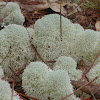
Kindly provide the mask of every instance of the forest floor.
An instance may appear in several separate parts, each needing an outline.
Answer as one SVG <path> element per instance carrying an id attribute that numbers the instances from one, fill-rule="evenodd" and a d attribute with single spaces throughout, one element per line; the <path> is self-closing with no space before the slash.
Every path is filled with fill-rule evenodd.
<path id="1" fill-rule="evenodd" d="M 16 2 L 20 5 L 23 15 L 24 15 L 26 20 L 24 24 L 25 27 L 30 27 L 34 29 L 34 25 L 35 21 L 36 21 L 42 17 L 48 14 L 51 14 L 56 13 L 61 14 L 69 19 L 74 23 L 77 23 L 81 25 L 84 29 L 88 29 L 97 30 L 99 31 L 100 27 L 100 22 L 99 24 L 100 18 L 100 10 L 98 8 L 99 6 L 100 8 L 99 3 L 97 8 L 97 6 L 95 7 L 89 7 L 86 9 L 82 9 L 84 8 L 79 5 L 82 5 L 82 2 L 78 4 L 72 3 L 74 2 L 64 4 L 63 8 L 61 9 L 63 10 L 64 7 L 64 13 L 62 13 L 58 10 L 60 10 L 59 6 L 60 6 L 59 2 L 58 5 L 56 2 L 55 6 L 57 7 L 52 6 L 52 3 L 50 7 L 48 6 L 47 2 L 46 2 L 42 0 L 0 0 L 0 2 Z M 21 86 L 21 82 L 17 83 L 16 84 L 15 90 L 19 92 L 20 93 L 24 93 L 22 87 L 19 86 Z M 23 97 L 24 97 L 23 100 L 28 100 L 29 96 L 28 98 L 24 95 L 20 94 L 22 98 Z M 89 99 L 85 99 L 83 100 L 88 100 L 90 99 L 91 100 L 90 97 Z M 55 0 L 53 1 L 58 1 L 56 0 Z M 91 1 L 93 0 L 89 0 Z M 12 82 L 11 84 L 13 84 Z M 100 4 L 100 1 L 99 2 Z M 47 6 L 44 6 L 45 5 Z"/>

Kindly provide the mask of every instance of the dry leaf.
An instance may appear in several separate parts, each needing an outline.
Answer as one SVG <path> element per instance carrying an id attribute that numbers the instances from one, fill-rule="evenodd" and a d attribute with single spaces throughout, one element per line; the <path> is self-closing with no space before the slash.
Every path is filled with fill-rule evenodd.
<path id="1" fill-rule="evenodd" d="M 100 31 L 100 21 L 97 21 L 95 25 L 96 30 L 99 31 Z"/>
<path id="2" fill-rule="evenodd" d="M 55 3 L 51 3 L 53 4 L 50 4 L 50 8 L 56 12 L 60 12 L 60 4 Z M 67 12 L 65 8 L 63 7 L 62 6 L 61 12 L 63 15 L 67 15 Z"/>
<path id="3" fill-rule="evenodd" d="M 100 85 L 91 83 L 87 85 L 83 88 L 81 88 L 81 92 L 82 91 L 89 94 L 92 96 L 92 95 L 93 94 L 96 99 L 99 100 L 100 100 Z M 83 81 L 85 82 L 79 81 L 77 81 L 71 80 L 72 85 L 77 88 L 79 88 L 83 86 L 83 85 L 87 83 L 88 82 Z M 93 93 L 91 95 L 91 92 Z M 88 99 L 87 98 L 87 100 L 88 100 Z M 90 91 L 90 90 L 91 90 L 91 91 Z"/>
<path id="4" fill-rule="evenodd" d="M 43 10 L 49 8 L 50 8 L 56 12 L 60 12 L 60 6 L 61 0 L 32 0 L 34 1 L 43 2 L 40 4 L 36 5 L 32 4 L 34 5 L 26 5 L 20 4 L 21 8 L 24 8 L 22 9 L 27 8 L 24 10 L 29 11 L 33 11 L 38 10 L 36 11 Z M 62 5 L 61 3 L 62 8 L 62 12 L 61 10 L 62 15 L 66 15 L 65 16 L 67 15 L 67 11 L 63 6 L 67 5 L 74 6 L 72 4 L 67 1 L 69 0 L 62 0 Z"/>

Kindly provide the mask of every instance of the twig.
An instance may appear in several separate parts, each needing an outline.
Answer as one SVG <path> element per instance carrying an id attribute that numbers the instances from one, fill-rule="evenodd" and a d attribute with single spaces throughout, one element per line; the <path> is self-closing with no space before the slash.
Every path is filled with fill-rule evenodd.
<path id="1" fill-rule="evenodd" d="M 28 100 L 24 98 L 25 97 L 20 96 L 21 99 L 24 100 Z"/>
<path id="2" fill-rule="evenodd" d="M 86 69 L 86 66 L 84 61 L 82 59 L 84 71 L 83 73 L 85 73 Z M 90 81 L 86 75 L 85 77 L 89 83 L 89 81 Z"/>
<path id="3" fill-rule="evenodd" d="M 62 9 L 62 0 L 61 0 L 60 7 L 60 37 L 62 42 L 62 18 L 61 14 L 62 10 L 61 7 Z"/>
<path id="4" fill-rule="evenodd" d="M 89 89 L 89 90 L 94 100 L 97 100 L 92 92 L 90 88 Z"/>
<path id="5" fill-rule="evenodd" d="M 57 61 L 45 61 L 48 63 L 55 63 Z"/>
<path id="6" fill-rule="evenodd" d="M 82 59 L 84 71 L 86 71 L 86 66 L 84 61 Z"/>
<path id="7" fill-rule="evenodd" d="M 100 85 L 98 84 L 91 83 L 92 84 L 86 85 L 84 88 L 81 89 L 82 92 L 84 92 L 92 96 L 94 95 L 96 99 L 100 99 Z M 74 81 L 74 80 L 71 80 L 71 83 L 75 88 L 79 88 L 85 84 L 88 83 L 84 81 L 82 82 L 82 81 Z M 93 95 L 91 95 L 91 92 L 90 91 L 91 90 Z M 89 90 L 89 89 L 91 89 Z"/>
<path id="8" fill-rule="evenodd" d="M 10 67 L 9 67 L 12 73 L 14 73 L 15 77 L 16 75 L 16 74 L 12 68 L 11 61 L 11 51 L 10 54 Z M 18 75 L 17 77 L 21 80 L 21 79 Z"/>
<path id="9" fill-rule="evenodd" d="M 13 99 L 14 87 L 15 81 L 13 80 L 12 92 L 11 100 L 13 100 Z"/>
<path id="10" fill-rule="evenodd" d="M 15 82 L 15 84 L 22 84 L 22 81 L 17 81 L 19 82 Z M 13 84 L 13 81 L 9 81 L 10 84 Z"/>
<path id="11" fill-rule="evenodd" d="M 65 100 L 66 99 L 77 92 L 78 91 L 80 90 L 94 81 L 99 77 L 95 77 L 92 81 L 88 82 L 76 90 L 72 93 L 61 99 L 61 100 Z"/>
<path id="12" fill-rule="evenodd" d="M 80 60 L 80 69 L 82 70 L 83 74 L 86 70 L 84 72 L 84 68 L 86 68 L 84 61 L 82 60 Z M 89 80 L 87 76 L 85 76 L 86 79 L 89 83 Z M 83 65 L 81 66 L 81 61 Z M 82 67 L 83 67 L 83 68 L 82 69 Z M 84 64 L 83 64 L 83 63 L 84 63 Z"/>
<path id="13" fill-rule="evenodd" d="M 14 73 L 8 77 L 7 81 L 9 81 L 11 77 L 15 74 L 18 75 L 21 70 L 25 69 L 27 65 L 29 65 L 29 63 L 24 65 L 22 66 L 24 67 L 22 67 L 17 70 L 16 69 L 16 73 Z"/>
<path id="14" fill-rule="evenodd" d="M 11 51 L 11 47 L 10 45 L 8 52 L 1 62 L 0 61 L 0 66 L 2 64 L 5 59 L 6 59 L 8 55 Z"/>
<path id="15" fill-rule="evenodd" d="M 18 95 L 21 95 L 30 99 L 36 100 L 40 100 L 29 96 L 24 95 L 24 94 L 17 92 Z"/>
<path id="16" fill-rule="evenodd" d="M 14 76 L 17 76 L 21 81 L 21 78 L 17 75 L 15 71 L 12 71 L 14 70 L 10 67 L 9 67 L 12 72 L 13 74 L 14 72 Z"/>
<path id="17" fill-rule="evenodd" d="M 50 100 L 50 97 L 48 97 L 48 100 Z"/>

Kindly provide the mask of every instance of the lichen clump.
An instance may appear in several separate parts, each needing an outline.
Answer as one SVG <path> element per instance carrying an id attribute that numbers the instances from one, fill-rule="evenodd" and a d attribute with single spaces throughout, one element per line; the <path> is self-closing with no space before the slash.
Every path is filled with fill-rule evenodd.
<path id="1" fill-rule="evenodd" d="M 81 79 L 82 73 L 82 71 L 78 69 L 76 69 L 77 65 L 77 63 L 70 57 L 63 56 L 59 57 L 56 61 L 56 62 L 53 67 L 54 70 L 63 70 L 67 72 L 70 77 L 71 80 L 77 80 Z"/>
<path id="2" fill-rule="evenodd" d="M 29 95 L 38 99 L 44 100 L 48 100 L 48 96 L 50 99 L 51 100 L 59 100 L 65 96 L 73 92 L 73 88 L 70 82 L 70 76 L 69 78 L 68 73 L 62 70 L 60 70 L 54 71 L 48 68 L 49 67 L 44 64 L 45 63 L 38 62 L 31 62 L 26 68 L 24 71 L 22 79 L 22 85 L 27 95 Z M 73 95 L 66 100 L 76 100 L 78 99 L 74 96 L 76 95 Z"/>
<path id="3" fill-rule="evenodd" d="M 78 42 L 78 39 L 81 35 L 83 29 L 84 32 L 84 30 L 80 25 L 76 24 L 75 25 L 70 22 L 71 21 L 67 19 L 62 16 L 62 40 L 61 42 L 60 33 L 60 16 L 57 14 L 49 14 L 51 15 L 46 15 L 46 16 L 42 18 L 37 21 L 36 22 L 34 26 L 34 37 L 33 44 L 37 47 L 37 51 L 40 53 L 41 57 L 45 60 L 54 60 L 58 58 L 60 56 L 64 56 L 64 55 L 68 56 L 68 55 L 72 56 L 72 47 L 74 47 L 74 43 Z"/>
<path id="4" fill-rule="evenodd" d="M 28 33 L 28 31 L 23 26 L 12 24 L 8 25 L 7 27 L 0 31 L 0 62 L 2 62 L 1 65 L 4 71 L 6 77 L 10 76 L 12 73 L 11 69 L 12 70 L 14 71 L 18 70 L 18 68 L 22 67 L 26 64 L 34 60 L 34 52 L 29 41 L 30 39 Z"/>
<path id="5" fill-rule="evenodd" d="M 50 70 L 48 68 L 44 63 L 40 62 L 31 62 L 24 71 L 22 79 L 22 85 L 27 95 L 31 96 L 32 97 L 37 98 L 42 100 L 46 100 L 47 97 L 44 92 L 45 92 L 46 86 L 45 88 L 46 82 L 45 84 L 45 79 L 48 74 L 48 70 Z"/>
<path id="6" fill-rule="evenodd" d="M 87 77 L 91 80 L 92 80 L 96 77 L 97 77 L 99 78 L 94 81 L 94 82 L 98 84 L 100 84 L 100 63 L 96 64 L 98 65 L 93 66 L 93 68 L 91 69 L 87 75 Z"/>
<path id="7" fill-rule="evenodd" d="M 10 87 L 10 84 L 6 81 L 5 81 L 0 78 L 0 100 L 11 100 L 12 95 L 12 91 Z M 16 93 L 14 90 L 13 100 L 23 100 L 21 99 L 20 98 Z"/>
<path id="8" fill-rule="evenodd" d="M 64 97 L 72 93 L 73 93 L 73 87 L 70 81 L 70 77 L 69 77 L 68 73 L 64 72 L 66 71 L 60 70 L 55 70 L 57 71 L 50 72 L 47 78 L 46 77 L 47 89 L 49 89 L 45 92 L 47 92 L 49 97 L 50 97 L 51 100 L 59 100 Z M 66 99 L 67 100 L 77 100 L 79 99 L 75 97 L 77 96 L 73 95 Z"/>
<path id="9" fill-rule="evenodd" d="M 36 21 L 35 25 L 34 26 L 34 35 L 33 44 L 36 46 L 37 50 L 43 59 L 47 61 L 53 61 L 57 59 L 58 57 L 63 56 L 68 56 L 72 57 L 77 63 L 82 57 L 85 60 L 86 64 L 87 65 L 88 65 L 92 62 L 92 58 L 93 58 L 96 56 L 93 54 L 94 50 L 97 54 L 97 49 L 95 49 L 100 47 L 99 45 L 98 47 L 99 40 L 98 38 L 100 34 L 100 32 L 96 32 L 92 30 L 84 30 L 82 26 L 78 24 L 74 24 L 69 20 L 66 18 L 62 16 L 62 39 L 61 41 L 60 24 L 60 15 L 56 14 L 49 14 L 51 15 L 47 15 Z M 91 58 L 88 56 L 91 51 L 93 55 L 93 57 Z M 38 57 L 37 60 L 39 60 Z"/>
<path id="10" fill-rule="evenodd" d="M 0 9 L 0 19 L 4 18 L 1 25 L 4 26 L 11 24 L 14 24 L 23 25 L 23 24 L 25 20 L 25 19 L 22 13 L 21 12 L 19 5 L 16 3 L 10 2 L 6 4 L 5 5 L 5 6 L 1 8 L 3 9 Z M 1 3 L 0 3 L 1 6 L 3 4 Z"/>

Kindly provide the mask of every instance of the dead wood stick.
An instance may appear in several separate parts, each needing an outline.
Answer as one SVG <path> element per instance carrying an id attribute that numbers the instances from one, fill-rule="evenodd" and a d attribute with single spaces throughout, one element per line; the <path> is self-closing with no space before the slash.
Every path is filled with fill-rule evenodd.
<path id="1" fill-rule="evenodd" d="M 33 100 L 40 100 L 35 98 L 34 98 L 23 94 L 18 92 L 17 93 L 17 94 L 25 97 L 29 98 Z"/>
<path id="2" fill-rule="evenodd" d="M 91 83 L 87 85 L 83 88 L 81 88 L 81 92 L 82 91 L 91 95 L 91 93 L 92 92 L 96 99 L 100 99 L 100 85 L 95 84 Z M 76 81 L 72 80 L 71 82 L 73 86 L 76 86 L 74 87 L 79 88 L 85 84 L 86 84 L 86 82 L 78 81 Z M 89 91 L 91 90 L 91 92 Z"/>
<path id="3" fill-rule="evenodd" d="M 61 100 L 64 100 L 68 98 L 72 95 L 76 93 L 76 92 L 80 90 L 86 86 L 90 84 L 98 78 L 99 77 L 95 77 L 94 79 L 89 82 L 88 82 L 84 84 L 72 93 L 62 98 Z M 78 83 L 77 82 L 77 84 L 78 84 Z"/>

